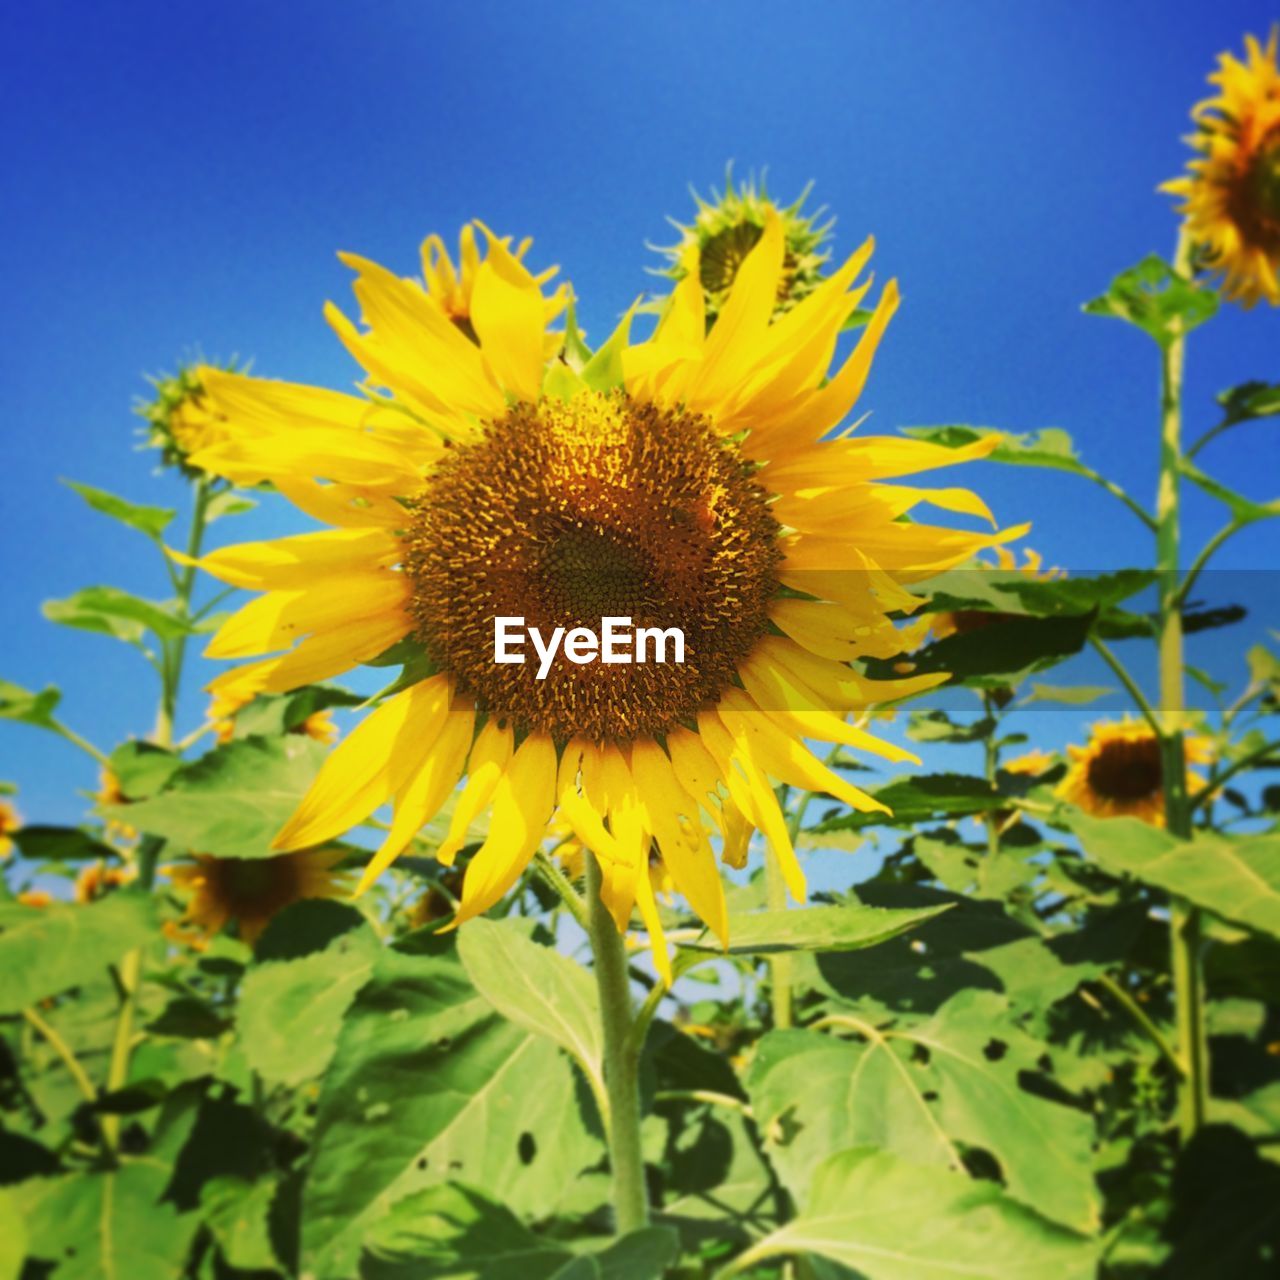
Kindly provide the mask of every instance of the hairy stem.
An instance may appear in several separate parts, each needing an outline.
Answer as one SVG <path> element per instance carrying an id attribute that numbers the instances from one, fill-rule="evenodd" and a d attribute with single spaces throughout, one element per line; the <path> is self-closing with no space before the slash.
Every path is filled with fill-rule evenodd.
<path id="1" fill-rule="evenodd" d="M 620 1236 L 648 1226 L 649 1216 L 641 1142 L 638 1070 L 641 1047 L 633 1038 L 633 1005 L 623 940 L 601 896 L 602 875 L 595 856 L 586 854 L 586 878 L 588 926 L 598 990 L 603 1038 L 603 1063 L 609 1115 L 606 1122 L 613 1187 L 616 1232 Z"/>

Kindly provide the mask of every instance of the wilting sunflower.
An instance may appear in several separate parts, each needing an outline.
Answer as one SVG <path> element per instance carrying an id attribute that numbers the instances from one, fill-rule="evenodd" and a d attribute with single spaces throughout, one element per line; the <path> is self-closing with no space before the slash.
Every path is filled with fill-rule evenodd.
<path id="1" fill-rule="evenodd" d="M 1101 722 L 1094 725 L 1086 746 L 1068 745 L 1069 768 L 1058 788 L 1059 797 L 1098 817 L 1131 816 L 1160 827 L 1165 824 L 1162 762 L 1159 742 L 1149 724 L 1127 719 L 1118 723 Z M 1184 740 L 1185 757 L 1189 764 L 1207 763 L 1212 754 L 1210 740 L 1200 735 L 1187 735 Z"/>
<path id="2" fill-rule="evenodd" d="M 22 821 L 15 805 L 0 797 L 0 860 L 8 858 L 12 851 L 14 844 L 12 837 L 13 833 L 21 828 Z"/>
<path id="3" fill-rule="evenodd" d="M 346 896 L 351 886 L 346 877 L 332 870 L 345 856 L 344 851 L 335 849 L 309 849 L 262 859 L 236 859 L 197 855 L 193 863 L 166 868 L 166 874 L 177 889 L 191 893 L 181 924 L 191 926 L 191 936 L 180 939 L 199 944 L 221 931 L 230 922 L 236 922 L 240 938 L 252 947 L 272 918 L 290 904 L 305 899 Z"/>
<path id="4" fill-rule="evenodd" d="M 1208 77 L 1220 94 L 1197 105 L 1192 113 L 1198 129 L 1187 141 L 1200 155 L 1188 163 L 1189 175 L 1165 183 L 1162 190 L 1182 197 L 1186 230 L 1206 266 L 1223 274 L 1225 295 L 1249 307 L 1261 299 L 1280 306 L 1280 124 L 1280 69 L 1277 65 L 1277 33 L 1275 29 L 1264 47 L 1254 36 L 1246 36 L 1246 60 L 1222 53 L 1218 71 Z"/>
<path id="5" fill-rule="evenodd" d="M 778 206 L 771 197 L 763 180 L 759 184 L 751 177 L 736 185 L 729 171 L 723 193 L 713 188 L 709 201 L 692 191 L 698 212 L 690 226 L 671 219 L 681 236 L 676 244 L 659 249 L 671 261 L 665 273 L 678 282 L 691 272 L 696 272 L 704 289 L 704 309 L 708 327 L 716 319 L 746 258 L 761 239 L 768 218 L 780 220 L 785 248 L 775 296 L 775 310 L 778 314 L 789 310 L 818 288 L 829 253 L 825 247 L 835 221 L 822 221 L 824 209 L 805 214 L 803 207 L 809 195 L 809 186 L 788 206 Z"/>
<path id="6" fill-rule="evenodd" d="M 621 930 L 638 905 L 664 973 L 667 959 L 648 872 L 652 852 L 695 911 L 723 939 L 727 910 L 710 837 L 719 836 L 726 861 L 740 863 L 753 827 L 766 833 L 795 899 L 806 890 L 771 780 L 828 793 L 863 811 L 882 807 L 809 753 L 806 739 L 830 740 L 900 761 L 915 758 L 845 721 L 849 711 L 936 685 L 938 675 L 872 683 L 849 666 L 855 658 L 897 654 L 902 644 L 889 614 L 920 604 L 905 588 L 1022 531 L 984 536 L 904 520 L 920 502 L 990 518 L 981 500 L 961 489 L 926 490 L 880 482 L 988 453 L 986 440 L 959 451 L 901 438 L 824 438 L 856 402 L 899 294 L 890 282 L 851 355 L 827 378 L 843 322 L 869 287 L 854 283 L 872 252 L 869 241 L 805 301 L 771 324 L 785 250 L 782 221 L 770 215 L 709 334 L 700 275 L 685 277 L 651 338 L 629 346 L 629 319 L 581 372 L 546 360 L 548 306 L 535 278 L 495 236 L 474 275 L 470 339 L 422 285 L 350 256 L 366 329 L 330 307 L 329 320 L 376 385 L 370 399 L 221 373 L 207 377 L 212 402 L 242 429 L 238 440 L 198 454 L 197 463 L 241 483 L 265 480 L 332 530 L 215 551 L 200 562 L 224 582 L 264 593 L 227 620 L 207 649 L 212 658 L 277 654 L 219 676 L 214 692 L 280 691 L 330 677 L 395 647 L 412 682 L 382 702 L 333 753 L 276 843 L 283 850 L 321 845 L 392 800 L 395 816 L 360 885 L 367 888 L 464 781 L 436 858 L 450 866 L 477 815 L 492 810 L 487 836 L 467 865 L 457 922 L 486 911 L 513 886 L 559 816 L 601 863 L 605 898 Z M 560 654 L 543 680 L 537 666 L 494 663 L 495 617 L 523 615 L 530 626 L 598 627 L 607 615 L 684 631 L 686 662 L 576 665 Z"/>

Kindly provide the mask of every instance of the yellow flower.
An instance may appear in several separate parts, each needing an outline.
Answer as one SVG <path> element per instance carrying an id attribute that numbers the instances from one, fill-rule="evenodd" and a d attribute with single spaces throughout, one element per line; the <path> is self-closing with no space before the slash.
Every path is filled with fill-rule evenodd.
<path id="1" fill-rule="evenodd" d="M 435 234 L 427 236 L 422 245 L 423 282 L 429 296 L 443 311 L 450 321 L 473 341 L 477 339 L 471 316 L 472 298 L 482 257 L 476 239 L 475 227 L 468 223 L 460 231 L 458 265 L 456 271 L 441 236 Z M 545 320 L 549 324 L 563 312 L 570 298 L 569 286 L 562 282 L 545 301 Z M 532 245 L 532 239 L 526 237 L 512 252 L 513 258 L 522 261 Z M 552 267 L 533 277 L 540 288 L 558 273 L 558 268 Z M 546 354 L 550 359 L 558 348 L 558 336 L 548 333 Z M 510 236 L 502 239 L 503 248 L 510 249 Z"/>
<path id="2" fill-rule="evenodd" d="M 54 902 L 53 896 L 49 892 L 41 890 L 29 890 L 21 892 L 17 895 L 17 902 L 21 905 L 37 909 L 43 909 L 52 906 Z"/>
<path id="3" fill-rule="evenodd" d="M 121 805 L 129 803 L 128 797 L 122 791 L 118 778 L 109 766 L 102 766 L 99 777 L 100 787 L 93 797 L 99 805 Z M 114 819 L 107 819 L 106 830 L 108 834 L 122 841 L 131 841 L 137 838 L 138 831 L 130 825 Z"/>
<path id="4" fill-rule="evenodd" d="M 150 379 L 154 390 L 154 398 L 139 403 L 135 410 L 147 423 L 147 444 L 161 450 L 164 462 L 193 475 L 200 469 L 191 466 L 190 457 L 201 450 L 227 441 L 234 433 L 225 416 L 212 407 L 205 393 L 205 382 L 211 367 L 202 364 L 180 366 L 177 373 Z"/>
<path id="5" fill-rule="evenodd" d="M 1131 816 L 1160 827 L 1165 824 L 1162 763 L 1158 740 L 1148 723 L 1126 719 L 1118 723 L 1100 722 L 1094 726 L 1086 746 L 1068 745 L 1069 768 L 1058 788 L 1059 797 L 1098 817 Z M 1210 740 L 1200 735 L 1189 735 L 1184 740 L 1187 763 L 1207 763 L 1212 754 Z"/>
<path id="6" fill-rule="evenodd" d="M 333 753 L 275 844 L 287 850 L 332 840 L 390 799 L 395 818 L 360 883 L 366 889 L 463 782 L 436 858 L 450 866 L 474 818 L 490 809 L 489 833 L 467 867 L 457 923 L 488 910 L 516 883 L 558 815 L 601 863 L 606 900 L 621 930 L 638 906 L 663 974 L 670 973 L 648 868 L 652 851 L 695 912 L 723 939 L 728 918 L 712 840 L 739 866 L 752 827 L 765 831 L 796 900 L 806 891 L 772 780 L 826 792 L 863 811 L 882 807 L 809 753 L 806 739 L 834 741 L 900 761 L 916 758 L 846 721 L 848 712 L 937 685 L 939 675 L 873 683 L 851 669 L 852 660 L 901 650 L 891 614 L 922 603 L 905 588 L 1023 531 L 984 536 L 903 520 L 919 503 L 990 517 L 974 494 L 881 483 L 988 453 L 995 438 L 958 450 L 900 438 L 823 438 L 855 404 L 899 294 L 891 282 L 848 360 L 826 376 L 843 320 L 868 289 L 854 284 L 872 252 L 869 241 L 805 301 L 771 324 L 785 250 L 782 222 L 771 214 L 709 335 L 700 275 L 687 275 L 649 340 L 628 345 L 629 316 L 581 379 L 560 362 L 545 365 L 547 304 L 534 276 L 492 235 L 472 289 L 473 343 L 422 289 L 361 258 L 348 257 L 367 330 L 330 308 L 329 320 L 381 390 L 377 401 L 221 373 L 208 382 L 214 403 L 247 432 L 197 462 L 236 481 L 265 478 L 332 530 L 213 551 L 200 564 L 224 582 L 263 593 L 227 620 L 208 646 L 210 658 L 275 654 L 217 677 L 214 693 L 280 691 L 330 677 L 404 642 L 431 674 L 383 701 Z M 536 666 L 494 663 L 494 618 L 520 615 L 543 632 L 630 616 L 636 625 L 682 628 L 688 662 L 576 665 L 558 656 L 543 680 Z"/>
<path id="7" fill-rule="evenodd" d="M 930 615 L 928 631 L 935 641 L 957 634 L 966 634 L 1015 619 L 1020 615 L 1004 612 L 976 609 L 943 611 Z M 1035 581 L 1049 581 L 1064 577 L 1066 572 L 1058 568 L 1042 569 L 1043 557 L 1030 549 L 1024 549 L 1024 563 L 1019 569 L 1015 556 L 1006 547 L 995 547 L 997 564 L 993 566 L 979 560 L 974 567 L 974 572 L 997 569 L 1004 572 L 1016 571 Z"/>
<path id="8" fill-rule="evenodd" d="M 1057 764 L 1057 757 L 1052 753 L 1037 749 L 1033 749 L 1005 762 L 1000 766 L 1003 771 L 1016 775 L 1037 776 L 1047 772 Z"/>
<path id="9" fill-rule="evenodd" d="M 1260 299 L 1280 306 L 1280 95 L 1280 69 L 1277 65 L 1277 32 L 1274 28 L 1265 46 L 1252 36 L 1246 37 L 1246 60 L 1222 53 L 1219 70 L 1208 78 L 1220 94 L 1197 105 L 1192 114 L 1199 128 L 1188 140 L 1199 154 L 1188 165 L 1189 174 L 1166 183 L 1162 190 L 1184 198 L 1180 210 L 1185 220 L 1185 228 L 1209 268 L 1223 274 L 1225 295 L 1249 308 Z"/>
<path id="10" fill-rule="evenodd" d="M 710 325 L 720 313 L 743 263 L 762 237 L 767 219 L 776 218 L 781 223 L 784 240 L 783 265 L 776 284 L 775 314 L 783 314 L 812 293 L 820 283 L 829 252 L 824 248 L 835 220 L 819 224 L 825 210 L 807 214 L 802 211 L 810 186 L 789 206 L 781 207 L 771 198 L 763 181 L 757 184 L 753 177 L 735 185 L 730 169 L 723 192 L 712 189 L 710 201 L 692 191 L 698 209 L 692 225 L 674 224 L 682 235 L 677 244 L 660 249 L 671 262 L 665 273 L 678 282 L 692 271 L 697 273 L 703 286 L 706 324 Z"/>
<path id="11" fill-rule="evenodd" d="M 308 849 L 263 859 L 236 859 L 197 855 L 192 863 L 164 869 L 175 887 L 191 894 L 182 923 L 193 927 L 193 936 L 202 942 L 221 931 L 230 921 L 237 923 L 240 938 L 252 947 L 270 920 L 285 907 L 299 900 L 344 896 L 351 888 L 346 877 L 332 870 L 346 855 L 340 849 Z M 189 943 L 193 939 L 171 931 L 170 935 Z"/>
<path id="12" fill-rule="evenodd" d="M 12 833 L 20 829 L 22 824 L 21 818 L 14 804 L 0 797 L 0 860 L 6 859 L 11 855 L 14 844 Z"/>
<path id="13" fill-rule="evenodd" d="M 77 903 L 86 904 L 106 895 L 111 890 L 131 883 L 136 877 L 136 869 L 131 867 L 107 867 L 101 863 L 92 863 L 82 869 L 76 879 L 74 896 Z"/>

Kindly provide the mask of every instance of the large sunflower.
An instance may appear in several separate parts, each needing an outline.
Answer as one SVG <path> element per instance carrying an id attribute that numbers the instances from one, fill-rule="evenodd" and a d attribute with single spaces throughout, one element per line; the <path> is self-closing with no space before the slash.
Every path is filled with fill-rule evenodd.
<path id="1" fill-rule="evenodd" d="M 1120 722 L 1101 722 L 1094 725 L 1086 746 L 1068 745 L 1069 766 L 1057 790 L 1060 797 L 1097 817 L 1132 816 L 1159 827 L 1165 824 L 1162 759 L 1160 745 L 1152 729 L 1144 722 L 1126 719 Z M 1201 735 L 1188 735 L 1184 740 L 1185 760 L 1190 764 L 1206 763 L 1211 757 L 1211 742 Z"/>
<path id="2" fill-rule="evenodd" d="M 1225 293 L 1249 307 L 1261 299 L 1280 306 L 1280 116 L 1280 69 L 1277 65 L 1277 33 L 1275 29 L 1264 47 L 1253 35 L 1246 38 L 1246 60 L 1222 53 L 1219 70 L 1208 78 L 1220 91 L 1219 96 L 1198 104 L 1193 113 L 1198 128 L 1188 141 L 1200 154 L 1188 164 L 1189 174 L 1164 184 L 1163 190 L 1182 197 L 1187 233 L 1202 252 L 1206 265 L 1223 273 Z"/>
<path id="3" fill-rule="evenodd" d="M 209 371 L 208 395 L 240 430 L 236 439 L 198 455 L 198 464 L 244 484 L 266 480 L 332 530 L 215 551 L 200 563 L 226 583 L 264 592 L 223 625 L 207 650 L 213 658 L 277 654 L 221 675 L 214 692 L 281 691 L 330 677 L 396 646 L 417 681 L 381 702 L 330 757 L 276 845 L 292 850 L 326 842 L 392 800 L 395 818 L 360 883 L 369 885 L 463 781 L 438 859 L 451 864 L 474 817 L 491 808 L 488 835 L 467 866 L 457 922 L 486 911 L 512 887 L 558 817 L 601 862 L 604 898 L 621 929 L 638 905 L 663 973 L 667 961 L 648 871 L 652 851 L 691 906 L 722 939 L 728 924 L 712 837 L 730 862 L 740 862 L 752 827 L 764 831 L 796 900 L 806 888 L 771 780 L 826 792 L 863 811 L 881 806 L 809 754 L 808 738 L 850 745 L 897 761 L 914 757 L 845 722 L 848 711 L 935 685 L 937 675 L 876 684 L 855 673 L 851 660 L 901 651 L 890 613 L 919 605 L 905 588 L 1021 531 L 985 536 L 906 521 L 920 501 L 987 517 L 985 505 L 962 489 L 924 490 L 879 482 L 988 453 L 986 441 L 959 451 L 895 438 L 823 438 L 855 404 L 899 294 L 890 282 L 851 355 L 827 378 L 842 324 L 869 287 L 854 284 L 872 252 L 870 241 L 793 311 L 770 323 L 785 251 L 780 221 L 771 215 L 709 333 L 698 272 L 681 281 L 652 337 L 629 346 L 629 319 L 584 368 L 546 359 L 548 306 L 535 278 L 495 236 L 475 272 L 468 335 L 422 285 L 352 256 L 363 330 L 330 306 L 328 319 L 370 376 L 368 398 Z M 538 628 L 599 626 L 604 615 L 685 631 L 685 664 L 578 665 L 559 655 L 549 673 L 493 661 L 495 617 L 519 614 Z"/>

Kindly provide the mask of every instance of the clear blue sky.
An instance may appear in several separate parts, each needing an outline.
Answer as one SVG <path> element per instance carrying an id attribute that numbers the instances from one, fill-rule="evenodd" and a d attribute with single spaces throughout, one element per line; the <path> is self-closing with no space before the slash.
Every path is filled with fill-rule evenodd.
<path id="1" fill-rule="evenodd" d="M 179 501 L 180 487 L 134 447 L 130 404 L 145 372 L 170 367 L 188 349 L 253 357 L 259 373 L 346 387 L 356 372 L 320 317 L 323 300 L 349 297 L 335 249 L 355 249 L 409 273 L 422 236 L 478 215 L 502 231 L 536 236 L 536 262 L 560 262 L 581 296 L 584 323 L 598 337 L 647 282 L 645 242 L 667 238 L 664 214 L 688 213 L 687 185 L 717 182 L 731 157 L 741 172 L 767 165 L 775 193 L 787 197 L 812 177 L 817 198 L 838 215 L 838 252 L 875 232 L 879 273 L 898 275 L 905 296 L 864 398 L 876 428 L 949 421 L 1071 429 L 1087 458 L 1145 497 L 1154 488 L 1156 352 L 1143 338 L 1078 311 L 1114 274 L 1150 251 L 1171 252 L 1176 220 L 1154 187 L 1184 165 L 1188 113 L 1218 52 L 1267 27 L 1275 11 L 1257 4 L 623 3 L 140 3 L 44 1 L 9 12 L 0 89 L 7 173 L 0 265 L 9 295 L 0 400 L 4 437 L 5 626 L 0 674 L 30 686 L 61 682 L 67 719 L 106 747 L 151 725 L 151 674 L 121 645 L 43 622 L 40 601 L 101 581 L 160 597 L 165 588 L 133 536 L 87 511 L 57 480 L 68 476 L 148 502 Z M 1033 545 L 1076 572 L 1150 561 L 1146 534 L 1102 495 L 1069 478 L 985 466 L 968 472 L 1005 523 L 1034 519 Z M 1187 381 L 1190 429 L 1211 424 L 1213 393 L 1248 378 L 1280 378 L 1280 314 L 1230 312 L 1192 342 Z M 0 725 L 0 776 L 21 782 L 28 820 L 73 819 L 94 772 L 71 748 L 22 726 Z M 1203 457 L 1222 478 L 1269 498 L 1280 475 L 1280 429 L 1250 426 Z M 1236 567 L 1273 567 L 1280 528 L 1240 536 L 1222 562 Z M 289 511 L 271 503 L 236 530 L 246 538 L 298 527 Z M 1193 507 L 1187 539 L 1202 539 L 1221 517 L 1207 503 Z M 203 703 L 194 696 L 184 710 L 190 728 Z"/>

